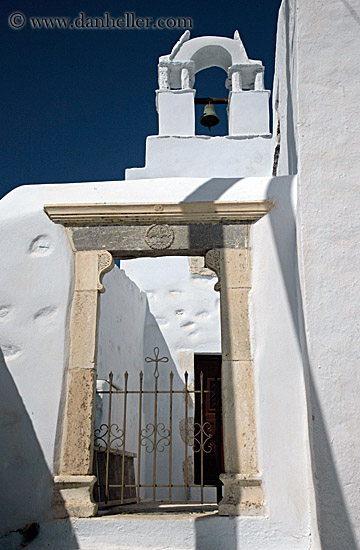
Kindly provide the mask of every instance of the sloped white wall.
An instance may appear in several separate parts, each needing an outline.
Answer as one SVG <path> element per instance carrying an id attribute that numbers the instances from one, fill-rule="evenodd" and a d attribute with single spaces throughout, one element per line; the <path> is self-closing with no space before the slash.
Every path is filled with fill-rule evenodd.
<path id="1" fill-rule="evenodd" d="M 104 389 L 109 391 L 109 385 L 103 381 L 109 380 L 109 372 L 113 372 L 113 383 L 124 390 L 124 375 L 127 370 L 129 374 L 129 387 L 138 387 L 138 375 L 144 366 L 144 328 L 147 309 L 147 302 L 146 295 L 125 275 L 124 271 L 115 266 L 113 270 L 105 275 L 103 281 L 106 291 L 100 295 L 100 304 L 98 334 L 98 348 L 97 385 L 99 390 Z M 138 440 L 137 436 L 138 424 L 138 406 L 133 396 L 128 396 L 128 405 L 126 451 L 137 452 Z M 108 394 L 99 394 L 97 397 L 95 429 L 99 429 L 101 424 L 108 424 Z M 123 395 L 115 394 L 112 401 L 112 421 L 122 429 L 123 413 Z"/>

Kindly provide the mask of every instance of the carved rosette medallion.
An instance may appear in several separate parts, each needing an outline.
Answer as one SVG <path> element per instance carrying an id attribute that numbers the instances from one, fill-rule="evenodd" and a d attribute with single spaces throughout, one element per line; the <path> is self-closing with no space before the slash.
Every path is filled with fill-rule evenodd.
<path id="1" fill-rule="evenodd" d="M 172 244 L 175 238 L 174 231 L 167 225 L 158 224 L 154 224 L 147 228 L 144 237 L 146 244 L 151 248 L 157 250 L 161 250 L 169 248 Z"/>

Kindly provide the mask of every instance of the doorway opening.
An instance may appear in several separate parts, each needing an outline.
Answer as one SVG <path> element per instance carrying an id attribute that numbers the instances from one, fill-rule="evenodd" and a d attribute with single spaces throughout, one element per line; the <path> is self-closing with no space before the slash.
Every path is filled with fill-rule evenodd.
<path id="1" fill-rule="evenodd" d="M 100 298 L 100 310 L 98 336 L 97 411 L 95 422 L 95 455 L 94 472 L 98 479 L 93 495 L 101 508 L 122 505 L 136 507 L 187 505 L 213 505 L 221 499 L 221 417 L 221 384 L 220 295 L 214 289 L 217 278 L 214 272 L 204 267 L 204 257 L 166 256 L 155 258 L 143 258 L 120 260 L 120 264 L 105 276 L 103 281 L 106 291 Z"/>
<path id="2" fill-rule="evenodd" d="M 221 374 L 221 368 L 222 358 L 220 354 L 196 354 L 194 358 L 195 384 L 195 390 L 200 390 L 203 385 L 205 392 L 203 401 L 201 398 L 201 393 L 196 393 L 195 404 L 195 425 L 205 425 L 208 429 L 208 433 L 211 434 L 211 439 L 205 447 L 203 455 L 195 454 L 194 471 L 195 483 L 199 483 L 203 472 L 203 479 L 205 484 L 210 485 L 216 485 L 216 490 L 217 502 L 220 502 L 222 495 L 222 484 L 219 478 L 220 474 L 224 471 L 224 462 L 222 428 Z"/>

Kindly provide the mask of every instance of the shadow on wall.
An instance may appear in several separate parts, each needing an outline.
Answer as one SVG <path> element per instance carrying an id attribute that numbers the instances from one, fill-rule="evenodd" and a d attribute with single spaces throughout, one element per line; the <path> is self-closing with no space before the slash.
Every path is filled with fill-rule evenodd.
<path id="1" fill-rule="evenodd" d="M 225 518 L 221 518 L 224 520 L 221 524 L 221 531 L 219 528 L 219 516 L 217 515 L 200 518 L 196 518 L 195 523 L 195 550 L 234 550 L 241 549 L 241 543 L 237 544 L 237 522 L 235 517 Z"/>
<path id="2" fill-rule="evenodd" d="M 283 228 L 283 216 L 277 216 L 276 207 L 268 214 L 274 239 L 294 325 L 298 339 L 298 344 L 302 354 L 307 396 L 309 436 L 311 444 L 313 481 L 315 489 L 317 512 L 317 520 L 321 545 L 324 550 L 339 550 L 339 540 L 341 540 L 341 547 L 347 550 L 354 550 L 358 549 L 351 526 L 332 454 L 330 442 L 317 393 L 312 377 L 312 371 L 307 346 L 304 315 L 301 293 L 299 271 L 297 262 L 298 256 L 297 244 L 295 238 L 294 263 L 290 265 L 287 253 L 288 248 Z M 275 177 L 270 183 L 268 190 L 268 199 L 276 201 L 281 198 L 281 207 L 286 216 L 291 216 L 286 226 L 296 232 L 296 221 L 294 217 L 291 199 L 291 187 L 282 185 Z M 297 296 L 293 291 L 297 287 Z M 288 236 L 293 232 L 289 231 Z"/>
<path id="3" fill-rule="evenodd" d="M 52 476 L 47 466 L 30 418 L 4 359 L 3 353 L 0 348 L 0 431 L 1 453 L 0 482 L 1 491 L 0 530 L 0 548 L 12 550 L 20 548 L 20 543 L 27 546 L 34 538 L 41 537 L 41 527 L 34 525 L 51 518 Z M 71 523 L 67 520 L 62 520 L 61 538 L 66 549 L 74 550 L 79 548 L 72 530 Z"/>
<path id="4" fill-rule="evenodd" d="M 207 550 L 211 548 L 226 550 L 236 550 L 237 546 L 237 524 L 235 520 L 229 518 L 226 530 L 219 533 L 219 529 L 218 516 L 210 516 L 202 518 L 195 519 L 195 546 L 196 550 Z M 201 201 L 215 201 L 220 199 L 224 193 L 243 178 L 212 178 L 207 181 L 187 197 L 184 202 Z M 235 393 L 236 389 L 234 383 L 228 374 L 228 389 L 229 393 Z M 190 227 L 189 240 L 189 248 L 197 245 L 193 242 L 194 236 Z M 230 332 L 229 326 L 225 326 L 226 319 L 222 319 L 221 331 Z M 219 244 L 220 249 L 224 244 L 224 235 Z M 238 456 L 234 456 L 234 461 L 238 462 Z M 223 294 L 222 300 L 225 299 Z M 233 451 L 235 455 L 235 448 Z"/>
<path id="5" fill-rule="evenodd" d="M 297 174 L 298 169 L 297 168 L 298 161 L 297 156 L 294 122 L 295 118 L 292 95 L 292 84 L 290 70 L 290 63 L 291 65 L 290 54 L 294 49 L 294 42 L 296 34 L 295 22 L 290 36 L 289 24 L 286 25 L 286 87 L 288 96 L 287 97 L 287 114 L 286 119 L 287 125 L 286 132 L 287 130 L 286 142 L 291 145 L 288 149 L 288 166 L 289 174 Z M 289 4 L 287 0 L 284 4 L 286 21 L 289 21 Z"/>
<path id="6" fill-rule="evenodd" d="M 341 537 L 341 545 L 348 550 L 357 550 L 358 546 L 355 539 L 342 493 L 342 489 L 337 474 L 328 434 L 314 383 L 312 378 L 308 354 L 299 273 L 297 262 L 298 254 L 295 238 L 294 245 L 294 263 L 289 263 L 288 251 L 289 247 L 288 238 L 293 238 L 290 231 L 284 236 L 283 216 L 279 216 L 276 207 L 268 214 L 271 226 L 294 325 L 298 339 L 298 344 L 302 354 L 308 406 L 308 418 L 309 434 L 311 445 L 313 479 L 317 509 L 317 520 L 321 544 L 322 548 L 328 550 L 339 550 L 339 537 Z M 280 203 L 284 214 L 287 218 L 287 227 L 296 232 L 296 224 L 291 199 L 291 189 L 284 179 L 273 178 L 269 184 L 267 198 L 276 202 Z M 184 202 L 200 200 L 215 201 L 238 180 L 212 178 L 186 198 Z M 209 546 L 208 532 L 212 531 L 212 522 L 215 526 L 215 518 L 207 517 L 196 520 L 196 549 L 201 550 Z M 234 521 L 234 527 L 228 531 L 229 541 L 222 540 L 218 547 L 231 549 L 236 547 L 236 525 Z M 296 156 L 288 161 L 296 172 Z M 292 112 L 292 106 L 288 114 L 291 120 Z M 288 128 L 288 132 L 293 132 L 293 128 Z"/>
<path id="7" fill-rule="evenodd" d="M 212 548 L 226 550 L 235 550 L 238 548 L 237 539 L 237 524 L 235 518 L 229 518 L 226 523 L 226 530 L 219 532 L 219 528 L 218 515 L 195 519 L 195 546 L 196 550 L 208 550 Z M 243 178 L 211 178 L 185 198 L 184 202 L 201 201 L 215 201 L 221 198 L 224 193 Z M 189 240 L 189 248 L 196 247 L 196 243 L 193 242 L 194 236 L 190 227 Z M 229 378 L 228 382 L 229 392 L 236 392 L 234 384 Z M 226 320 L 222 319 L 222 326 L 220 330 L 230 332 L 228 327 L 223 325 Z M 219 249 L 225 243 L 223 238 L 221 243 L 219 243 Z M 238 461 L 237 455 L 233 460 Z M 223 301 L 225 296 L 222 296 Z"/>
<path id="8" fill-rule="evenodd" d="M 211 178 L 203 184 L 197 188 L 190 194 L 185 198 L 183 202 L 209 201 L 210 202 L 218 200 L 221 196 L 235 184 L 244 178 L 238 177 L 240 178 Z M 190 239 L 189 244 L 190 249 L 193 244 Z"/>

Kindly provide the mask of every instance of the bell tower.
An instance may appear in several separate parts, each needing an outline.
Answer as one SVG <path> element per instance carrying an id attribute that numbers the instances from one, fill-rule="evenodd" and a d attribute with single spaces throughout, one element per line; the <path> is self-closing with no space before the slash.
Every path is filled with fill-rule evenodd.
<path id="1" fill-rule="evenodd" d="M 158 135 L 147 137 L 145 168 L 134 168 L 126 170 L 126 179 L 165 177 L 225 177 L 270 176 L 271 172 L 273 147 L 269 127 L 269 99 L 270 91 L 264 89 L 264 67 L 261 61 L 249 59 L 237 30 L 233 39 L 225 37 L 208 36 L 191 39 L 188 29 L 175 45 L 170 54 L 159 57 L 158 72 L 158 83 L 159 87 L 156 91 L 156 106 L 158 114 Z M 217 102 L 227 103 L 228 126 L 229 132 L 227 136 L 212 136 L 204 127 L 204 135 L 195 135 L 195 103 L 207 104 L 212 117 L 216 116 L 214 106 Z M 225 85 L 229 91 L 227 98 L 214 99 L 200 98 L 196 97 L 196 74 L 210 67 L 218 67 L 224 70 L 226 76 Z"/>

